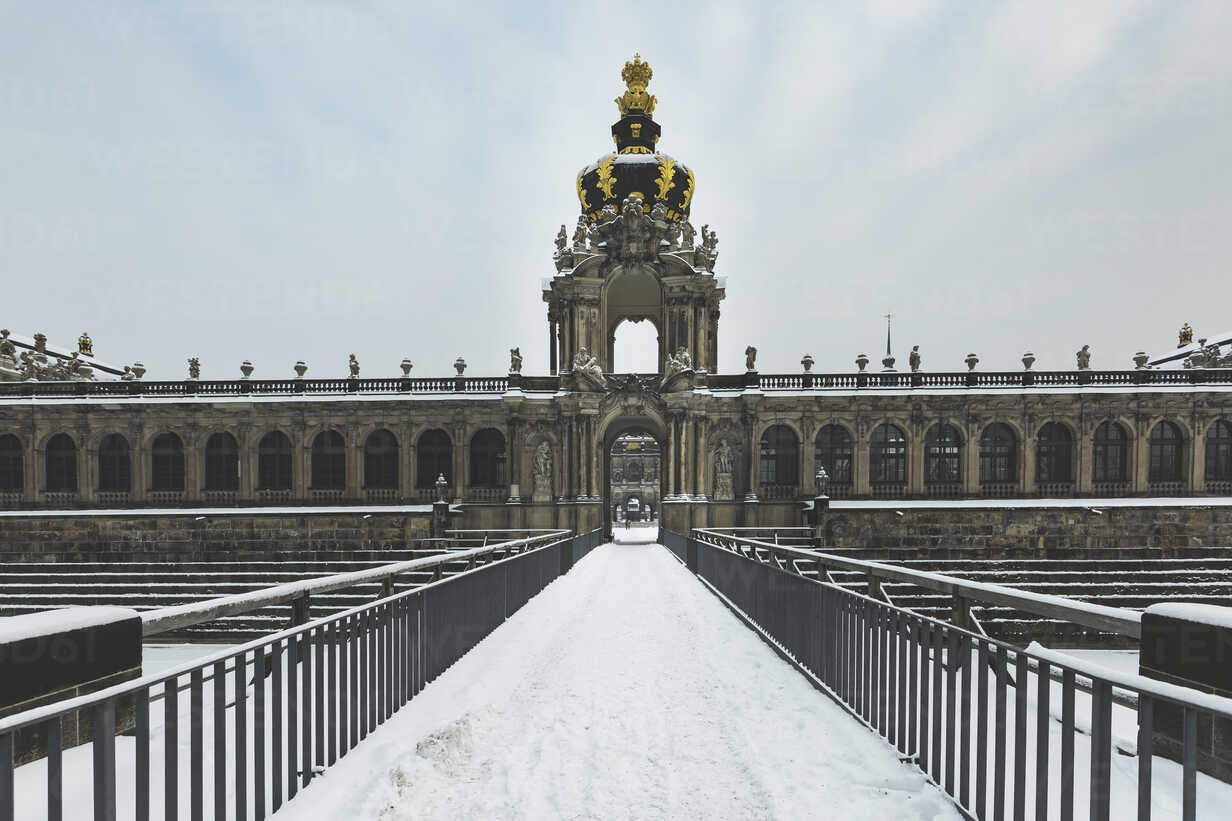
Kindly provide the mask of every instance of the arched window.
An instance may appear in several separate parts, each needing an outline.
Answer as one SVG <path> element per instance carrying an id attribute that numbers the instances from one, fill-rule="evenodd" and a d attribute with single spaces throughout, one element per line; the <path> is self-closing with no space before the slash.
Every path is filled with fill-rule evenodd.
<path id="1" fill-rule="evenodd" d="M 926 483 L 961 483 L 961 453 L 962 439 L 957 429 L 953 425 L 943 423 L 933 426 L 926 435 L 925 444 L 925 471 L 924 478 Z"/>
<path id="2" fill-rule="evenodd" d="M 237 442 L 231 434 L 226 432 L 220 432 L 211 435 L 207 440 L 205 448 L 205 490 L 236 491 L 239 486 L 239 451 Z"/>
<path id="3" fill-rule="evenodd" d="M 311 489 L 343 490 L 346 485 L 346 452 L 344 439 L 338 431 L 328 430 L 319 434 L 314 438 L 311 448 Z"/>
<path id="4" fill-rule="evenodd" d="M 985 428 L 980 439 L 979 466 L 981 484 L 1001 484 L 1017 482 L 1017 445 L 1016 436 L 1012 428 L 1003 423 L 992 423 Z"/>
<path id="5" fill-rule="evenodd" d="M 152 480 L 151 489 L 155 491 L 182 491 L 184 487 L 184 478 L 185 468 L 183 443 L 179 436 L 173 433 L 163 433 L 155 437 L 151 449 Z"/>
<path id="6" fill-rule="evenodd" d="M 99 491 L 127 492 L 131 490 L 131 454 L 129 444 L 123 435 L 116 433 L 105 435 L 100 442 L 98 454 Z"/>
<path id="7" fill-rule="evenodd" d="M 1127 480 L 1128 448 L 1128 437 L 1123 427 L 1114 421 L 1109 420 L 1102 423 L 1095 430 L 1093 442 L 1093 461 L 1092 466 L 1094 482 L 1121 482 Z"/>
<path id="8" fill-rule="evenodd" d="M 1072 435 L 1067 427 L 1057 422 L 1050 422 L 1042 426 L 1037 436 L 1037 461 L 1036 480 L 1041 483 L 1060 482 L 1073 482 L 1073 454 Z"/>
<path id="9" fill-rule="evenodd" d="M 815 460 L 818 465 L 824 466 L 832 484 L 849 485 L 852 480 L 852 439 L 847 430 L 839 425 L 832 424 L 821 427 L 815 441 Z"/>
<path id="10" fill-rule="evenodd" d="M 426 431 L 419 437 L 416 450 L 416 461 L 417 465 L 416 486 L 420 488 L 433 488 L 438 476 L 443 475 L 447 483 L 452 484 L 452 443 L 448 433 L 439 429 L 431 429 Z"/>
<path id="11" fill-rule="evenodd" d="M 1232 481 L 1232 424 L 1225 420 L 1219 420 L 1212 425 L 1208 432 L 1206 440 L 1206 456 L 1205 473 L 1207 481 Z"/>
<path id="12" fill-rule="evenodd" d="M 470 449 L 470 485 L 474 487 L 504 487 L 507 482 L 505 436 L 498 430 L 491 427 L 479 431 L 472 437 Z"/>
<path id="13" fill-rule="evenodd" d="M 763 485 L 796 486 L 799 481 L 799 442 L 794 430 L 788 426 L 779 424 L 769 427 L 763 434 L 760 444 L 759 481 Z"/>
<path id="14" fill-rule="evenodd" d="M 1151 431 L 1149 438 L 1149 482 L 1176 482 L 1182 480 L 1183 460 L 1183 434 L 1177 425 L 1168 421 L 1160 421 Z"/>
<path id="15" fill-rule="evenodd" d="M 46 490 L 50 492 L 74 492 L 78 490 L 77 471 L 77 448 L 71 437 L 62 432 L 53 436 L 46 444 L 45 453 Z"/>
<path id="16" fill-rule="evenodd" d="M 389 430 L 381 429 L 372 432 L 364 442 L 364 487 L 375 489 L 396 489 L 399 485 L 399 444 L 397 438 Z"/>
<path id="17" fill-rule="evenodd" d="M 877 427 L 873 432 L 870 445 L 870 482 L 876 484 L 906 484 L 906 438 L 902 430 L 893 424 L 886 423 Z"/>
<path id="18" fill-rule="evenodd" d="M 289 438 L 280 431 L 271 431 L 263 436 L 258 444 L 258 490 L 289 490 L 293 488 L 292 467 L 292 447 Z"/>
<path id="19" fill-rule="evenodd" d="M 24 487 L 24 456 L 20 440 L 12 434 L 0 435 L 0 491 L 21 491 Z"/>

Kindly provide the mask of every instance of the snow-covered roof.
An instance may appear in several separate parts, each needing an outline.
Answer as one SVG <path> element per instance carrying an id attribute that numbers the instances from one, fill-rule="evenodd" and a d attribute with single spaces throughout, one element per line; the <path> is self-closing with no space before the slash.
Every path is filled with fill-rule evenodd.
<path id="1" fill-rule="evenodd" d="M 1199 335 L 1195 332 L 1195 341 L 1189 344 L 1181 346 L 1170 352 L 1166 355 L 1154 360 L 1150 364 L 1155 367 L 1176 368 L 1182 367 L 1182 363 L 1192 354 L 1200 352 L 1203 347 L 1197 339 Z M 1203 337 L 1207 345 L 1214 344 L 1225 345 L 1232 344 L 1232 330 L 1221 333 Z"/>

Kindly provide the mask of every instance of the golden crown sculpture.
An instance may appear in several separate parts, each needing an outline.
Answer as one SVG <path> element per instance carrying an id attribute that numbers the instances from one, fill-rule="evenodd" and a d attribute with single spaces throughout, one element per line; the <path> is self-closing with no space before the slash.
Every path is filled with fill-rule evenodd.
<path id="1" fill-rule="evenodd" d="M 654 96 L 647 93 L 646 89 L 653 75 L 651 67 L 641 59 L 639 54 L 635 54 L 634 60 L 625 63 L 621 76 L 627 87 L 627 91 L 615 100 L 622 116 L 626 116 L 632 111 L 638 111 L 652 117 L 657 100 Z"/>

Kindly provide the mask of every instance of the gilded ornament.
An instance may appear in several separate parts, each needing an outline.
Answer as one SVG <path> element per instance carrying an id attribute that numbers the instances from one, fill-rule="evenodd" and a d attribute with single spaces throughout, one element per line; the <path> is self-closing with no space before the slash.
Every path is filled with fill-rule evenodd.
<path id="1" fill-rule="evenodd" d="M 649 65 L 640 59 L 640 55 L 635 54 L 634 60 L 626 63 L 621 75 L 627 87 L 627 91 L 615 100 L 622 116 L 628 115 L 633 110 L 640 111 L 652 117 L 657 98 L 645 92 L 653 74 Z"/>
<path id="2" fill-rule="evenodd" d="M 661 200 L 666 198 L 668 193 L 674 186 L 674 177 L 675 163 L 673 159 L 666 156 L 661 156 L 659 166 L 660 176 L 654 180 L 659 187 L 657 198 Z"/>
<path id="3" fill-rule="evenodd" d="M 624 148 L 619 152 L 622 154 L 650 154 L 654 153 L 652 149 L 644 146 L 629 146 Z"/>
<path id="4" fill-rule="evenodd" d="M 601 161 L 598 168 L 598 176 L 597 187 L 604 195 L 604 199 L 615 199 L 616 196 L 612 189 L 614 185 L 618 180 L 612 173 L 616 154 L 611 154 Z"/>
<path id="5" fill-rule="evenodd" d="M 682 196 L 681 212 L 685 212 L 689 208 L 694 191 L 694 185 L 695 181 L 693 173 L 687 167 L 682 166 L 687 174 L 688 182 Z"/>
<path id="6" fill-rule="evenodd" d="M 583 187 L 582 182 L 585 171 L 583 168 L 583 171 L 578 174 L 576 181 L 578 197 L 583 211 L 589 212 L 590 206 L 587 200 L 587 192 Z"/>

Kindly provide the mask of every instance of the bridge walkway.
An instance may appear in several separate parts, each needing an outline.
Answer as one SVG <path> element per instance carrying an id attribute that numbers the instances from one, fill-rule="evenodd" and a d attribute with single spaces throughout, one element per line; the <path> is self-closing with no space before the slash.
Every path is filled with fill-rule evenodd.
<path id="1" fill-rule="evenodd" d="M 952 804 L 914 769 L 897 761 L 895 751 L 853 720 L 772 652 L 660 545 L 627 543 L 602 545 L 525 606 L 279 813 L 280 818 L 410 819 L 465 818 L 671 819 L 712 818 L 958 818 Z"/>

